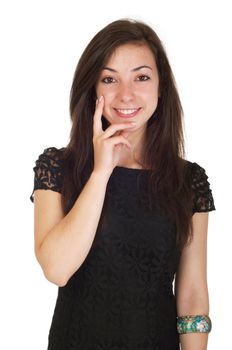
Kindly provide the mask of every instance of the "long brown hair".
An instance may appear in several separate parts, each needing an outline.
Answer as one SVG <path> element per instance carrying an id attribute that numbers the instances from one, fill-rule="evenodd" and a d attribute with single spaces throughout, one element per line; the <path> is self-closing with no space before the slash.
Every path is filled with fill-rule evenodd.
<path id="1" fill-rule="evenodd" d="M 176 224 L 177 245 L 181 250 L 192 237 L 192 195 L 190 185 L 188 181 L 188 162 L 185 158 L 183 127 L 183 112 L 172 71 L 164 48 L 159 38 L 152 28 L 143 22 L 127 19 L 123 19 L 112 22 L 96 34 L 85 49 L 76 68 L 70 94 L 70 113 L 72 124 L 70 135 L 70 140 L 63 153 L 64 169 L 64 176 L 62 192 L 62 206 L 65 215 L 69 212 L 93 170 L 94 164 L 94 151 L 92 142 L 93 132 L 93 117 L 95 110 L 95 103 L 96 97 L 95 86 L 102 69 L 116 48 L 127 43 L 144 44 L 148 46 L 154 55 L 159 75 L 159 88 L 160 96 L 155 112 L 148 121 L 144 140 L 144 149 L 142 162 L 145 167 L 151 170 L 148 182 L 152 198 L 159 199 L 160 206 Z M 109 125 L 107 120 L 102 115 L 103 131 Z"/>

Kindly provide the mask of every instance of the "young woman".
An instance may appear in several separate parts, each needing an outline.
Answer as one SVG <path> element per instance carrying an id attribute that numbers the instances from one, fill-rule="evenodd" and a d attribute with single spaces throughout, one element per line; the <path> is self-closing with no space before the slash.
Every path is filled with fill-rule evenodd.
<path id="1" fill-rule="evenodd" d="M 181 104 L 167 56 L 160 40 L 152 28 L 141 22 L 127 19 L 113 22 L 96 34 L 83 53 L 76 68 L 70 96 L 70 110 L 72 125 L 69 144 L 59 149 L 54 146 L 44 149 L 36 161 L 33 193 L 30 198 L 34 202 L 35 254 L 47 279 L 59 286 L 57 299 L 49 335 L 48 350 L 140 350 L 176 350 L 181 348 L 185 350 L 207 349 L 207 336 L 211 329 L 206 266 L 208 212 L 215 209 L 213 197 L 205 170 L 198 164 L 185 159 L 182 112 Z"/>

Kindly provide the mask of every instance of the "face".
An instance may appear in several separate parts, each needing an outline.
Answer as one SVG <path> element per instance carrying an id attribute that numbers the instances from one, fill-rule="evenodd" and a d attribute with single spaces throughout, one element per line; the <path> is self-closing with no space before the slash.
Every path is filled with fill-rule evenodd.
<path id="1" fill-rule="evenodd" d="M 133 44 L 126 44 L 117 48 L 101 71 L 99 78 L 96 85 L 96 93 L 98 97 L 104 95 L 104 105 L 103 114 L 110 124 L 115 123 L 121 123 L 127 121 L 136 121 L 135 129 L 144 129 L 147 122 L 154 112 L 157 106 L 159 93 L 159 85 L 158 72 L 154 56 L 149 47 L 145 45 L 140 46 Z"/>

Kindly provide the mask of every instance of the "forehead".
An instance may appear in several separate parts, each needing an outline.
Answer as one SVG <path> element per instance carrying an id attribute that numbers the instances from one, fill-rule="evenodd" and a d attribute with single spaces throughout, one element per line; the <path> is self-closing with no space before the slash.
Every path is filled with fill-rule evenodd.
<path id="1" fill-rule="evenodd" d="M 134 44 L 130 43 L 132 44 L 125 44 L 120 46 L 116 48 L 112 54 L 107 62 L 107 65 L 137 65 L 135 64 L 142 65 L 148 64 L 151 65 L 156 66 L 155 58 L 153 53 L 149 47 L 147 45 L 143 44 L 137 45 L 139 44 Z"/>

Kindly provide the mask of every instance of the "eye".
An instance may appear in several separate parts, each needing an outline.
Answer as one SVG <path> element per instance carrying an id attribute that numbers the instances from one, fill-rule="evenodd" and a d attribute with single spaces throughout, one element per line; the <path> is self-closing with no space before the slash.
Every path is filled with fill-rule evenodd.
<path id="1" fill-rule="evenodd" d="M 112 83 L 114 79 L 112 77 L 108 76 L 104 78 L 100 81 L 106 84 L 108 84 Z"/>
<path id="2" fill-rule="evenodd" d="M 140 75 L 138 78 L 139 81 L 146 81 L 150 79 L 150 77 L 146 75 Z"/>

